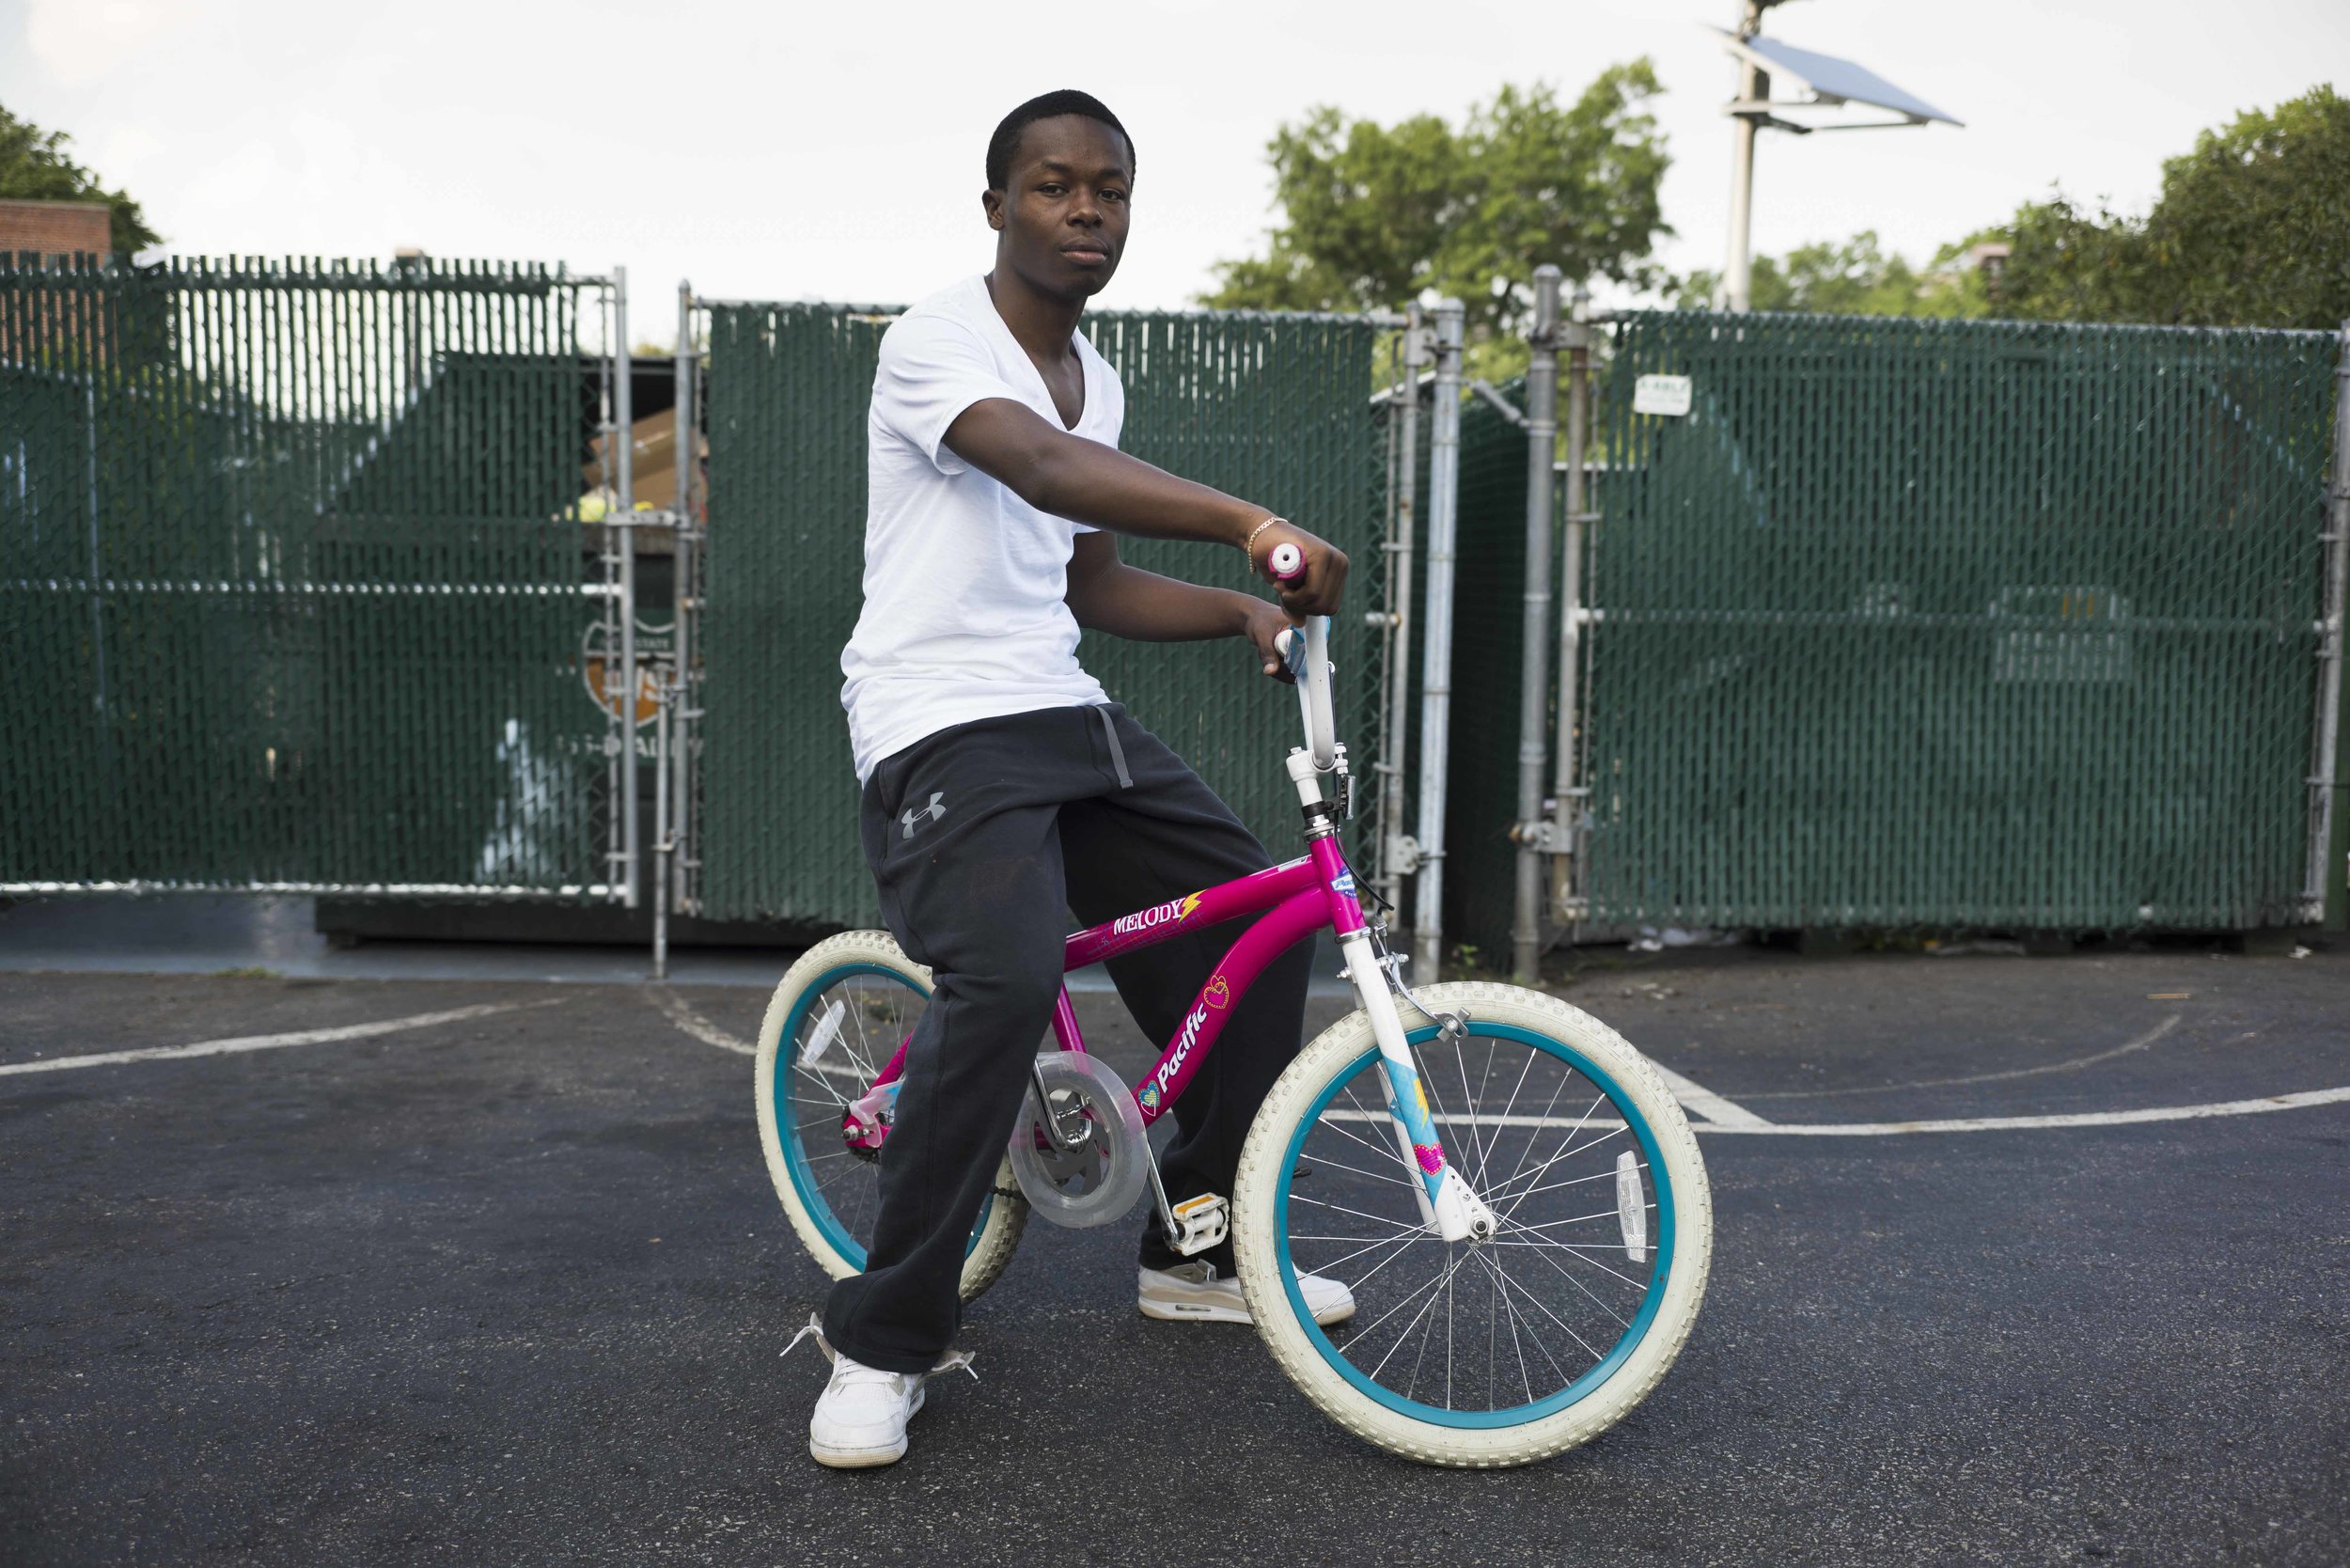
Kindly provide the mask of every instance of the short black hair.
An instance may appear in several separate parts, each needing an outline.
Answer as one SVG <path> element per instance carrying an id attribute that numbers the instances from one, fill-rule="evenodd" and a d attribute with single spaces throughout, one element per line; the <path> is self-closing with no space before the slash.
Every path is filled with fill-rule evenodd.
<path id="1" fill-rule="evenodd" d="M 989 189 L 1000 191 L 1008 187 L 1011 159 L 1023 131 L 1035 121 L 1070 115 L 1090 118 L 1117 132 L 1127 145 L 1130 178 L 1134 172 L 1135 151 L 1132 136 L 1118 118 L 1099 99 L 1077 89 L 1060 89 L 1035 97 L 1015 108 L 1002 119 L 991 138 L 986 154 L 986 176 Z"/>

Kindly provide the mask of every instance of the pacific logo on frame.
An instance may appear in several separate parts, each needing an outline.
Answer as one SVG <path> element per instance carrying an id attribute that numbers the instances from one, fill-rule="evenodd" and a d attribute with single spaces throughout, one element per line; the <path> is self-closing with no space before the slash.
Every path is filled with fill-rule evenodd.
<path id="1" fill-rule="evenodd" d="M 1134 914 L 1118 917 L 1112 923 L 1112 933 L 1121 935 L 1155 928 L 1163 924 L 1183 921 L 1200 904 L 1202 895 L 1195 893 Z"/>

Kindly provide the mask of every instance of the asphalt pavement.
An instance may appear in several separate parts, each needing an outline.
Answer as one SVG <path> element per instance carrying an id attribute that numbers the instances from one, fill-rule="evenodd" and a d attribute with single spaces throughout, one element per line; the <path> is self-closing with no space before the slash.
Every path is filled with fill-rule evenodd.
<path id="1" fill-rule="evenodd" d="M 1134 1310 L 1133 1231 L 1031 1228 L 1008 1276 L 968 1316 L 978 1380 L 940 1379 L 898 1467 L 829 1473 L 807 1458 L 805 1422 L 826 1369 L 811 1344 L 778 1356 L 824 1288 L 784 1221 L 760 1158 L 748 1058 L 764 996 L 735 987 L 35 972 L 0 976 L 0 1563 L 36 1564 L 1246 1563 L 2309 1563 L 2350 1562 L 2350 949 L 2295 958 L 2179 950 L 2071 958 L 1737 955 L 1587 968 L 1564 992 L 1690 1082 L 1717 1209 L 1714 1285 L 1687 1351 L 1649 1401 L 1599 1440 L 1543 1466 L 1495 1474 L 1431 1471 L 1355 1443 L 1292 1391 L 1247 1329 L 1145 1321 Z M 1110 995 L 1078 998 L 1089 1040 L 1130 1074 L 1149 1054 Z M 1316 1026 L 1348 1004 L 1317 995 Z"/>

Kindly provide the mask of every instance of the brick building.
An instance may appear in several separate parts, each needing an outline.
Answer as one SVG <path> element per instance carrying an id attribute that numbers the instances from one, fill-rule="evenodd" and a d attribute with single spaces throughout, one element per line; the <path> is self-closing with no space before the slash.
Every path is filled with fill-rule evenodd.
<path id="1" fill-rule="evenodd" d="M 77 284 L 58 278 L 58 287 L 0 294 L 0 364 L 45 360 L 86 363 L 104 360 L 109 338 L 104 294 L 86 281 Z M 103 203 L 0 198 L 0 267 L 16 265 L 28 254 L 39 259 L 36 266 L 98 265 L 107 261 L 112 252 L 110 209 Z"/>
<path id="2" fill-rule="evenodd" d="M 0 255 L 11 258 L 29 251 L 46 258 L 87 255 L 103 261 L 112 252 L 110 210 L 104 203 L 13 199 L 0 199 Z"/>

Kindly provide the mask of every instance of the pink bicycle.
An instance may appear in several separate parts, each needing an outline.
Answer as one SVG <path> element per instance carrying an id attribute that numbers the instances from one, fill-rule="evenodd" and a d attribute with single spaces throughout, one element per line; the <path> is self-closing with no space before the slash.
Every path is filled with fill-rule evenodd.
<path id="1" fill-rule="evenodd" d="M 1280 1368 L 1326 1414 L 1378 1447 L 1430 1464 L 1485 1466 L 1532 1463 L 1585 1441 L 1622 1418 L 1668 1371 L 1692 1328 L 1709 1275 L 1711 1195 L 1696 1140 L 1666 1085 L 1637 1049 L 1596 1020 L 1544 993 L 1477 981 L 1408 988 L 1377 920 L 1366 918 L 1339 839 L 1349 791 L 1344 748 L 1334 740 L 1324 620 L 1290 642 L 1308 739 L 1286 764 L 1307 812 L 1308 855 L 1247 877 L 1152 906 L 1067 938 L 1070 970 L 1215 922 L 1261 912 L 1218 963 L 1138 1090 L 1087 1051 L 1065 989 L 994 1195 L 972 1230 L 961 1286 L 966 1300 L 988 1288 L 1008 1263 L 1030 1210 L 1060 1225 L 1097 1226 L 1123 1218 L 1148 1189 L 1178 1250 L 1196 1253 L 1231 1234 L 1249 1312 Z M 767 1011 L 758 1051 L 758 1114 L 768 1167 L 795 1231 L 834 1278 L 860 1271 L 878 1202 L 877 1168 L 907 1040 L 929 997 L 930 977 L 884 932 L 849 932 L 815 946 L 785 976 Z M 1308 1043 L 1265 1099 L 1246 1139 L 1234 1191 L 1169 1206 L 1146 1137 L 1212 1051 L 1229 1010 L 1276 956 L 1326 927 L 1335 930 L 1360 1008 Z M 1296 1285 L 1308 1273 L 1343 1280 L 1357 1304 L 1350 1323 L 1317 1326 Z"/>

